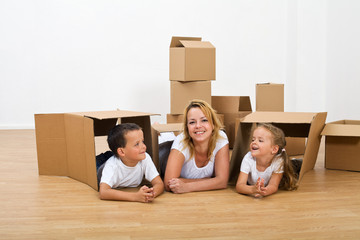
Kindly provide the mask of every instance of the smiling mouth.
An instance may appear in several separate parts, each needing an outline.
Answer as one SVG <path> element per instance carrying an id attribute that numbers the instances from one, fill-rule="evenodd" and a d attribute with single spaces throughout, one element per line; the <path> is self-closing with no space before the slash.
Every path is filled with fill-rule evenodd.
<path id="1" fill-rule="evenodd" d="M 205 133 L 205 131 L 199 131 L 197 132 L 194 133 L 198 135 Z"/>

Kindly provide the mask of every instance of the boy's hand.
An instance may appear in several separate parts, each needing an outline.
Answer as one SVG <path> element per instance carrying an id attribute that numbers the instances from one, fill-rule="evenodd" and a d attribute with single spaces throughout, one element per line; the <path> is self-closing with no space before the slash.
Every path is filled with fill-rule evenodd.
<path id="1" fill-rule="evenodd" d="M 152 202 L 154 200 L 155 194 L 153 188 L 150 188 L 144 185 L 145 186 L 142 186 L 136 194 L 136 201 L 147 203 Z"/>

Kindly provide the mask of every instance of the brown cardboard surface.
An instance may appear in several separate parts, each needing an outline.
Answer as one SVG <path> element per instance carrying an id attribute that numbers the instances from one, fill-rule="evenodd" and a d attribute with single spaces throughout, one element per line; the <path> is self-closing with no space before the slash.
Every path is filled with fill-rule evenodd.
<path id="1" fill-rule="evenodd" d="M 325 167 L 329 169 L 345 170 L 356 171 L 360 171 L 360 158 L 359 160 L 360 152 L 360 121 L 354 120 L 341 120 L 335 122 L 327 123 L 323 129 L 322 133 L 325 137 Z"/>
<path id="2" fill-rule="evenodd" d="M 191 100 L 195 99 L 199 99 L 203 100 L 207 102 L 211 105 L 211 81 L 201 81 L 185 82 L 171 81 L 171 85 L 170 92 L 171 97 L 170 101 L 171 105 L 171 111 L 170 109 L 171 114 L 183 114 L 186 107 L 187 107 Z"/>
<path id="3" fill-rule="evenodd" d="M 260 84 L 256 84 L 256 111 L 270 111 L 283 112 L 284 110 L 284 84 L 267 83 L 264 83 Z"/>
<path id="4" fill-rule="evenodd" d="M 181 81 L 198 81 L 215 80 L 215 48 L 210 42 L 202 41 L 201 42 L 201 38 L 183 37 L 173 37 L 171 41 L 170 47 L 169 68 L 169 76 L 170 80 Z"/>
<path id="5" fill-rule="evenodd" d="M 113 127 L 119 118 L 123 122 L 134 122 L 140 125 L 144 131 L 145 143 L 148 148 L 147 152 L 152 156 L 152 139 L 151 134 L 150 115 L 156 115 L 154 114 L 124 111 L 104 111 L 100 112 L 69 113 L 55 114 L 35 114 L 35 126 L 37 150 L 39 174 L 46 175 L 67 176 L 79 181 L 87 184 L 96 190 L 98 190 L 97 182 L 95 152 L 95 136 L 107 135 L 109 129 Z"/>
<path id="6" fill-rule="evenodd" d="M 252 129 L 256 123 L 271 123 L 282 129 L 287 137 L 307 137 L 307 142 L 304 155 L 303 162 L 299 176 L 299 182 L 305 173 L 314 167 L 319 149 L 321 138 L 321 132 L 325 123 L 327 113 L 324 112 L 318 113 L 268 112 L 255 112 L 246 116 L 240 121 L 231 159 L 230 174 L 230 183 L 235 184 L 237 180 L 240 169 L 242 159 L 248 151 Z"/>
<path id="7" fill-rule="evenodd" d="M 152 158 L 159 172 L 159 146 L 158 137 L 160 133 L 167 132 L 178 132 L 182 131 L 183 127 L 182 123 L 173 123 L 169 124 L 153 124 L 152 127 L 152 145 L 153 149 L 152 150 L 153 154 Z"/>
<path id="8" fill-rule="evenodd" d="M 252 111 L 252 109 L 251 105 L 250 98 L 249 96 L 212 96 L 212 107 L 219 113 L 236 113 L 240 111 Z"/>

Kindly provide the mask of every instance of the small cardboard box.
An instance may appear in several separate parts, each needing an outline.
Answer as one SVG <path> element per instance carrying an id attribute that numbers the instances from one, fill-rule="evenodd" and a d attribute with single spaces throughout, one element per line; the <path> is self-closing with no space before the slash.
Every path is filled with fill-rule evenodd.
<path id="1" fill-rule="evenodd" d="M 260 84 L 256 84 L 256 111 L 268 111 L 283 112 L 284 110 L 284 84 L 266 83 L 258 83 Z"/>
<path id="2" fill-rule="evenodd" d="M 171 114 L 183 114 L 186 107 L 187 107 L 191 100 L 196 99 L 200 99 L 205 101 L 211 105 L 211 81 L 199 81 L 187 82 L 171 81 L 170 85 L 171 85 L 170 91 L 171 99 L 171 111 L 170 109 Z"/>
<path id="3" fill-rule="evenodd" d="M 96 112 L 69 113 L 51 114 L 35 114 L 35 127 L 39 175 L 46 175 L 67 176 L 86 184 L 98 191 L 96 164 L 95 141 L 95 136 L 107 136 L 110 129 L 117 124 L 119 118 L 121 123 L 130 122 L 137 123 L 142 129 L 144 133 L 144 140 L 147 147 L 147 151 L 152 157 L 152 144 L 150 116 L 155 114 L 127 111 L 100 111 Z"/>
<path id="4" fill-rule="evenodd" d="M 201 42 L 201 38 L 187 37 L 172 37 L 170 48 L 170 71 L 169 69 L 170 80 L 181 81 L 192 81 L 215 80 L 215 48 L 210 42 L 202 41 Z"/>
<path id="5" fill-rule="evenodd" d="M 325 168 L 332 169 L 345 170 L 356 171 L 360 171 L 360 120 L 341 120 L 326 124 L 322 133 L 325 137 Z"/>
<path id="6" fill-rule="evenodd" d="M 153 161 L 157 167 L 158 171 L 160 170 L 159 167 L 159 142 L 158 138 L 160 134 L 161 133 L 168 132 L 172 132 L 176 133 L 181 132 L 183 128 L 183 124 L 181 123 L 173 123 L 169 124 L 153 124 L 152 127 L 152 144 L 153 150 L 152 148 L 153 155 L 152 157 Z"/>
<path id="7" fill-rule="evenodd" d="M 224 122 L 225 130 L 227 134 L 229 141 L 229 146 L 232 150 L 235 140 L 235 127 L 236 119 L 244 117 L 252 112 L 251 102 L 249 96 L 212 96 L 212 107 L 219 113 L 224 114 Z"/>
<path id="8" fill-rule="evenodd" d="M 232 185 L 236 183 L 240 170 L 242 159 L 249 150 L 249 146 L 251 139 L 251 133 L 257 122 L 258 123 L 270 123 L 282 129 L 287 137 L 296 137 L 307 138 L 306 146 L 302 165 L 299 176 L 299 182 L 305 173 L 313 168 L 316 162 L 321 140 L 321 132 L 324 126 L 327 114 L 326 112 L 314 113 L 286 112 L 255 112 L 246 116 L 240 121 L 233 151 L 231 158 L 230 175 L 230 179 L 229 181 Z"/>

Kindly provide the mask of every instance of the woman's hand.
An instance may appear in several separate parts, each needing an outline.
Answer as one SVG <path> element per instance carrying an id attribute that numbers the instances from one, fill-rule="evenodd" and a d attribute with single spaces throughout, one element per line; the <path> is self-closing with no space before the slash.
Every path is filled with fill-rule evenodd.
<path id="1" fill-rule="evenodd" d="M 170 189 L 173 193 L 185 193 L 189 191 L 186 188 L 186 183 L 181 180 L 182 179 L 177 178 L 173 178 L 168 181 L 168 185 Z"/>

